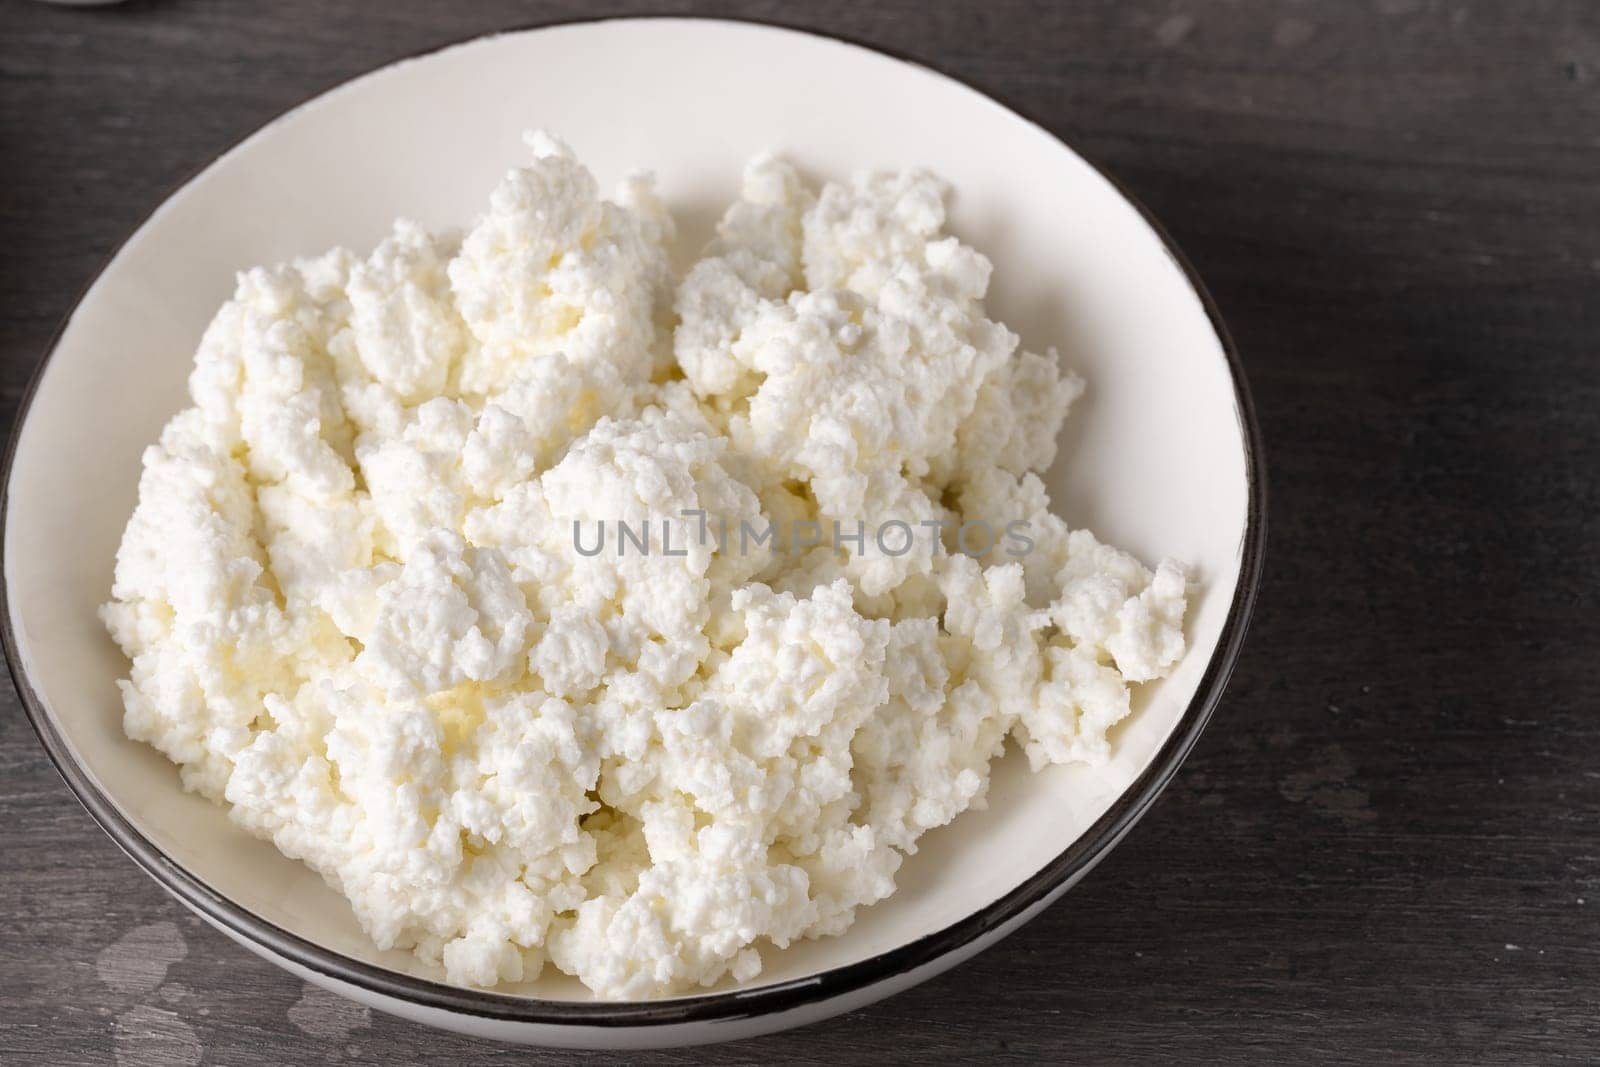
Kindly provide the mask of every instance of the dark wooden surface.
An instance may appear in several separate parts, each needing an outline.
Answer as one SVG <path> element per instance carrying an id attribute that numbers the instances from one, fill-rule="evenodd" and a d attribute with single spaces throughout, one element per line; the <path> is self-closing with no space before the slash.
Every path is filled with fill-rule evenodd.
<path id="1" fill-rule="evenodd" d="M 1267 575 L 1250 641 L 1222 709 L 1165 798 L 1086 882 L 1021 932 L 955 972 L 848 1017 L 761 1041 L 660 1055 L 650 1062 L 937 1062 L 956 1055 L 1064 1062 L 1595 1062 L 1600 1049 L 1600 265 L 1600 7 L 1580 3 L 974 2 L 890 2 L 722 3 L 703 8 L 830 30 L 922 59 L 1014 103 L 1101 161 L 1163 218 L 1209 282 L 1245 357 L 1267 438 L 1272 500 Z M 599 13 L 605 4 L 212 0 L 73 10 L 0 0 L 0 408 L 7 420 L 56 323 L 106 254 L 174 184 L 275 114 L 340 81 L 407 54 L 488 31 Z M 0 716 L 0 1063 L 216 1063 L 564 1062 L 565 1054 L 475 1043 L 377 1015 L 318 994 L 202 927 L 117 852 L 59 782 L 6 686 Z"/>

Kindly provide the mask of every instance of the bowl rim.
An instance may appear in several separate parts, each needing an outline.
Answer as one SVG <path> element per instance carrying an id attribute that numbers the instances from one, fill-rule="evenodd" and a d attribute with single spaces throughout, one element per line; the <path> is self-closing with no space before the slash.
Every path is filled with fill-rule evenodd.
<path id="1" fill-rule="evenodd" d="M 1196 271 L 1155 217 L 1121 182 L 1024 111 L 924 61 L 838 33 L 754 18 L 627 14 L 546 21 L 478 35 L 413 52 L 330 86 L 269 120 L 177 182 L 102 261 L 56 327 L 16 409 L 0 472 L 0 644 L 23 709 L 55 768 L 85 810 L 119 848 L 161 886 L 214 925 L 310 972 L 376 995 L 458 1015 L 513 1023 L 620 1028 L 731 1021 L 784 1012 L 840 997 L 937 962 L 1021 916 L 1072 884 L 1113 848 L 1152 805 L 1195 744 L 1215 710 L 1238 659 L 1262 578 L 1267 515 L 1262 437 L 1240 356 L 1212 297 Z M 1238 582 L 1219 639 L 1191 701 L 1152 760 L 1100 818 L 1040 870 L 1006 894 L 956 922 L 878 955 L 806 976 L 759 986 L 648 1001 L 559 1001 L 454 986 L 354 959 L 265 920 L 219 893 L 164 852 L 126 818 L 77 761 L 21 664 L 5 574 L 5 539 L 13 464 L 34 396 L 63 335 L 82 302 L 126 244 L 173 197 L 217 162 L 267 129 L 326 96 L 387 68 L 486 40 L 556 28 L 610 22 L 654 22 L 730 24 L 802 35 L 866 51 L 948 81 L 1023 121 L 1087 165 L 1137 211 L 1201 303 L 1223 351 L 1231 381 L 1244 450 L 1247 497 Z"/>

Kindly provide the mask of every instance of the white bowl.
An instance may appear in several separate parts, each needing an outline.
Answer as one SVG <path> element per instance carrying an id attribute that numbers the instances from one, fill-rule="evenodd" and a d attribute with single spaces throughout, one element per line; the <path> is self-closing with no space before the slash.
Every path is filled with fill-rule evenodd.
<path id="1" fill-rule="evenodd" d="M 172 195 L 122 247 L 76 306 L 32 385 L 11 444 L 3 505 L 4 640 L 14 679 L 46 748 L 87 809 L 130 856 L 180 900 L 241 944 L 308 980 L 395 1014 L 481 1036 L 567 1046 L 633 1047 L 721 1040 L 781 1029 L 857 1007 L 942 971 L 1005 935 L 1058 897 L 1118 841 L 1169 779 L 1213 710 L 1239 648 L 1259 573 L 1264 515 L 1256 433 L 1238 364 L 1198 283 L 1144 215 L 1100 173 L 1043 129 L 946 76 L 848 43 L 768 26 L 690 19 L 626 19 L 566 25 L 481 39 L 382 69 L 323 95 L 266 126 Z M 406 953 L 374 950 L 343 901 L 309 871 L 232 826 L 218 807 L 180 790 L 174 765 L 123 735 L 116 680 L 128 667 L 95 618 L 110 588 L 114 551 L 135 501 L 140 452 L 185 402 L 185 380 L 199 335 L 243 268 L 342 245 L 368 250 L 399 214 L 435 227 L 468 222 L 502 173 L 525 157 L 520 134 L 532 126 L 558 131 L 606 184 L 640 163 L 655 168 L 692 251 L 731 197 L 744 159 L 761 150 L 780 149 L 813 175 L 843 177 L 859 169 L 928 165 L 955 183 L 952 229 L 995 261 L 991 310 L 1035 348 L 1056 344 L 1090 389 L 1067 423 L 1063 463 L 1048 480 L 1064 517 L 1149 560 L 1168 554 L 1192 563 L 1201 583 L 1187 626 L 1190 651 L 1171 678 L 1142 688 L 1107 769 L 1057 768 L 1033 775 L 1015 752 L 998 764 L 989 806 L 933 833 L 902 869 L 898 894 L 863 913 L 847 935 L 771 952 L 758 983 L 651 1003 L 593 1002 L 576 983 L 553 974 L 507 993 L 449 987 Z"/>

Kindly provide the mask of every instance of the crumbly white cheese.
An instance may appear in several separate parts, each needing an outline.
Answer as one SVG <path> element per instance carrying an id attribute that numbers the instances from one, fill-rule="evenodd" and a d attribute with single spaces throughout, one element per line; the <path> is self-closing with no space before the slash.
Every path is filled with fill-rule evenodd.
<path id="1" fill-rule="evenodd" d="M 379 947 L 410 947 L 456 982 L 480 987 L 534 978 L 547 960 L 609 998 L 647 998 L 759 974 L 764 949 L 846 930 L 858 909 L 887 897 L 921 834 L 984 802 L 991 762 L 1013 736 L 1035 765 L 1107 757 L 1106 729 L 1129 712 L 1129 684 L 1161 676 L 1182 656 L 1186 572 L 1170 560 L 1154 571 L 1054 516 L 1039 478 L 1080 382 L 984 314 L 990 262 L 944 232 L 944 184 L 924 172 L 872 175 L 813 191 L 780 159 L 756 159 L 706 255 L 675 285 L 667 264 L 674 225 L 646 178 L 630 178 L 609 202 L 566 148 L 539 134 L 530 164 L 509 173 L 465 236 L 432 235 L 405 221 L 364 261 L 346 252 L 245 273 L 201 341 L 186 409 L 150 449 L 103 618 L 133 664 L 123 688 L 126 731 L 177 762 L 185 786 L 226 804 L 233 820 L 316 869 L 347 898 Z M 1025 524 L 1031 552 L 955 551 L 966 520 Z M 798 522 L 867 533 L 808 548 L 791 537 L 745 544 L 736 532 Z M 655 533 L 654 552 L 578 549 L 618 522 Z M 922 536 L 916 551 L 894 552 L 871 533 L 896 520 Z"/>

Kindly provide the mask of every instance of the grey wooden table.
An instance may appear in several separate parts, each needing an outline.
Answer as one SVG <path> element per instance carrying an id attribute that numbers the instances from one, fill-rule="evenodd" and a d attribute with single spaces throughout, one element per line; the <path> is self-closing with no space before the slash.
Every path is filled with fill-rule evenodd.
<path id="1" fill-rule="evenodd" d="M 1164 800 L 1088 880 L 1020 933 L 942 979 L 838 1020 L 757 1042 L 663 1054 L 652 1062 L 935 1062 L 958 1054 L 1024 1061 L 1562 1062 L 1600 1059 L 1600 180 L 1600 7 L 1578 3 L 1008 2 L 886 3 L 718 3 L 702 9 L 826 29 L 927 61 L 1014 103 L 1102 162 L 1163 218 L 1209 282 L 1245 356 L 1267 437 L 1272 495 L 1268 571 L 1253 633 L 1224 706 Z M 0 406 L 7 423 L 54 326 L 109 251 L 174 184 L 275 114 L 348 77 L 416 51 L 488 31 L 601 13 L 599 4 L 150 0 L 90 11 L 0 0 Z M 226 1064 L 564 1061 L 562 1053 L 487 1045 L 421 1029 L 315 992 L 202 927 L 119 854 L 58 781 L 6 686 L 0 729 L 0 1063 Z"/>

